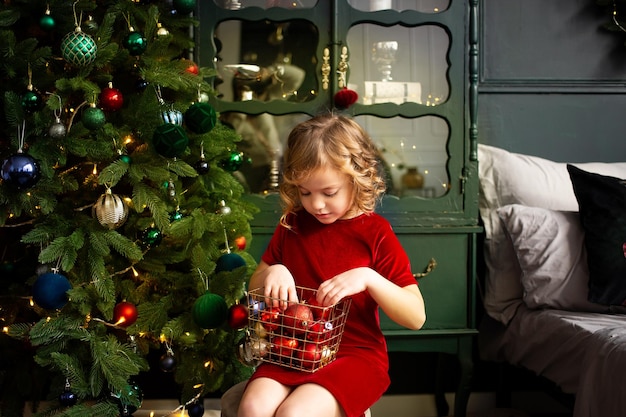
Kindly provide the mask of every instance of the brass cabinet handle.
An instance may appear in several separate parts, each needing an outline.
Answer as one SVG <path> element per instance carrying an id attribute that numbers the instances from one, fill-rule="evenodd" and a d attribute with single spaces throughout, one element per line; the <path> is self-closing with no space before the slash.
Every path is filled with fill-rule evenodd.
<path id="1" fill-rule="evenodd" d="M 338 79 L 338 87 L 343 88 L 347 86 L 347 82 L 348 60 L 348 50 L 347 46 L 343 46 L 341 50 L 340 59 L 337 69 Z"/>
<path id="2" fill-rule="evenodd" d="M 422 278 L 426 276 L 435 269 L 437 265 L 437 261 L 433 258 L 431 258 L 427 266 L 424 271 L 425 272 L 419 273 L 414 273 L 413 276 L 417 279 Z"/>
<path id="3" fill-rule="evenodd" d="M 321 67 L 322 81 L 322 86 L 323 90 L 328 90 L 329 86 L 331 68 L 330 61 L 330 51 L 328 47 L 323 50 L 323 58 L 322 56 L 323 62 Z"/>
<path id="4" fill-rule="evenodd" d="M 347 86 L 348 57 L 348 50 L 347 46 L 343 46 L 341 50 L 340 59 L 338 63 L 336 72 L 338 80 L 338 87 L 343 88 Z M 330 59 L 330 52 L 329 48 L 324 48 L 323 52 L 321 69 L 322 81 L 322 86 L 323 90 L 327 90 L 329 88 L 331 68 Z"/>

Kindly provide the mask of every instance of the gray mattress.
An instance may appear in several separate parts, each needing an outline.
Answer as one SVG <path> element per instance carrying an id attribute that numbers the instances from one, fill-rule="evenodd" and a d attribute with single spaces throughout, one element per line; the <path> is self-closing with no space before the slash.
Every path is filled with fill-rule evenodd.
<path id="1" fill-rule="evenodd" d="M 574 417 L 626 416 L 626 395 L 622 395 L 626 380 L 626 315 L 614 315 L 594 313 L 582 313 L 558 310 L 530 310 L 522 304 L 518 309 L 512 321 L 506 327 L 495 320 L 486 319 L 482 322 L 478 338 L 480 355 L 483 360 L 510 363 L 527 369 L 556 383 L 564 392 L 576 394 Z"/>

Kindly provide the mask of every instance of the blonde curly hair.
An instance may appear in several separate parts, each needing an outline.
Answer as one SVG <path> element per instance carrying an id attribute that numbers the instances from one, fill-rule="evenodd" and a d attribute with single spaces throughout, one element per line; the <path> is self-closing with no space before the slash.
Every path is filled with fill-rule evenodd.
<path id="1" fill-rule="evenodd" d="M 280 188 L 280 193 L 283 204 L 281 224 L 286 227 L 290 227 L 286 220 L 288 215 L 300 211 L 302 207 L 298 185 L 307 180 L 312 173 L 322 168 L 333 168 L 345 174 L 351 179 L 354 195 L 353 209 L 358 212 L 372 213 L 386 188 L 385 181 L 380 171 L 380 153 L 370 137 L 358 123 L 346 116 L 328 113 L 316 116 L 295 126 L 289 135 L 284 156 L 283 176 Z"/>

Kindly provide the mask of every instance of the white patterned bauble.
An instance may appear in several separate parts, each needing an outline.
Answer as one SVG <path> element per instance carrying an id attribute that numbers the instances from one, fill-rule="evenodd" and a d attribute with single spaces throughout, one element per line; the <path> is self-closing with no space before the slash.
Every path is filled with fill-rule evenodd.
<path id="1" fill-rule="evenodd" d="M 128 217 L 128 207 L 121 197 L 112 193 L 110 189 L 107 189 L 107 191 L 99 197 L 92 207 L 92 216 L 97 219 L 101 225 L 105 226 L 112 230 L 122 226 Z"/>

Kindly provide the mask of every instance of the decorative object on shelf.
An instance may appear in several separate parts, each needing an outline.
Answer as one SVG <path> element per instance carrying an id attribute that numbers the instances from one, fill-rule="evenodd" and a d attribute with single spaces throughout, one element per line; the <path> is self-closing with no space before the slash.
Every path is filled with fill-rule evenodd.
<path id="1" fill-rule="evenodd" d="M 418 171 L 417 167 L 407 167 L 407 171 L 402 175 L 401 179 L 403 188 L 411 190 L 415 190 L 423 188 L 424 184 L 424 178 L 422 174 Z"/>
<path id="2" fill-rule="evenodd" d="M 374 63 L 378 65 L 378 69 L 382 76 L 381 81 L 393 81 L 392 72 L 392 65 L 396 60 L 396 55 L 398 51 L 398 42 L 394 41 L 381 41 L 373 44 L 372 51 L 372 59 Z"/>

